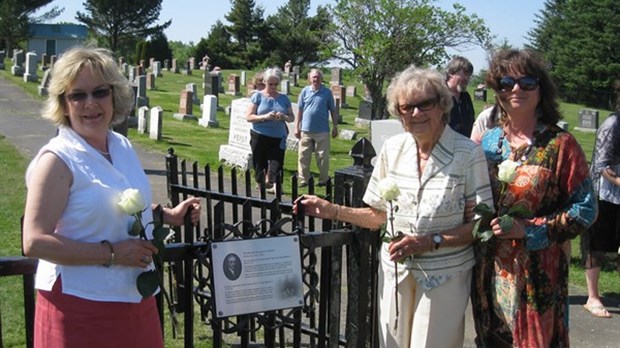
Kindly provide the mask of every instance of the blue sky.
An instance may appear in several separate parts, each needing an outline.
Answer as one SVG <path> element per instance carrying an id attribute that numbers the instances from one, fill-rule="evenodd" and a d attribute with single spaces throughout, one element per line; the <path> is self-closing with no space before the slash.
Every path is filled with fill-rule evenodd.
<path id="1" fill-rule="evenodd" d="M 517 1 L 499 0 L 437 0 L 436 5 L 450 10 L 453 4 L 458 2 L 465 7 L 467 13 L 474 13 L 484 20 L 497 41 L 505 39 L 513 46 L 522 47 L 527 41 L 525 37 L 534 24 L 535 15 L 543 8 L 544 0 L 521 0 Z M 230 0 L 163 0 L 160 18 L 162 22 L 172 19 L 172 24 L 165 32 L 169 40 L 197 43 L 202 37 L 206 37 L 212 26 L 218 19 L 225 23 L 224 17 L 230 10 Z M 83 0 L 58 0 L 51 3 L 51 6 L 65 7 L 65 11 L 53 21 L 76 22 L 75 15 L 77 11 L 83 11 Z M 486 54 L 482 48 L 474 48 L 458 52 L 454 51 L 449 54 L 458 54 L 467 57 L 473 64 L 476 71 L 487 67 Z M 273 14 L 287 1 L 267 0 L 255 0 L 256 4 L 262 6 L 265 10 L 265 16 Z M 334 4 L 335 0 L 311 0 L 311 16 L 318 5 Z"/>

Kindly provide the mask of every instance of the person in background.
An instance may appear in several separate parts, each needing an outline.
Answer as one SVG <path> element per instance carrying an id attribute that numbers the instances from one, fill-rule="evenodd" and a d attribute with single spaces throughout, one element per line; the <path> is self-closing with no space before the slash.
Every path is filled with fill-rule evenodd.
<path id="1" fill-rule="evenodd" d="M 262 91 L 265 87 L 265 84 L 263 80 L 263 73 L 264 72 L 260 71 L 253 76 L 252 81 L 252 85 L 256 88 L 252 90 L 248 93 L 248 97 L 251 97 L 254 93 L 258 91 Z"/>
<path id="2" fill-rule="evenodd" d="M 247 121 L 253 123 L 250 132 L 251 138 L 250 143 L 252 151 L 253 163 L 255 174 L 255 179 L 257 183 L 261 182 L 262 175 L 265 175 L 265 185 L 268 192 L 275 193 L 275 185 L 277 178 L 283 180 L 283 165 L 286 147 L 286 140 L 288 133 L 287 122 L 292 122 L 294 118 L 291 103 L 288 97 L 284 94 L 279 93 L 277 89 L 283 75 L 279 68 L 268 68 L 263 74 L 263 80 L 266 85 L 265 89 L 251 95 L 251 102 L 246 113 Z"/>
<path id="3" fill-rule="evenodd" d="M 470 138 L 476 143 L 480 143 L 482 139 L 483 134 L 488 130 L 493 128 L 499 125 L 499 106 L 495 104 L 491 106 L 488 106 L 479 114 L 474 122 Z"/>
<path id="4" fill-rule="evenodd" d="M 606 310 L 599 295 L 598 282 L 601 267 L 605 259 L 605 253 L 618 251 L 620 247 L 620 103 L 620 93 L 618 93 L 616 104 L 616 111 L 609 116 L 597 130 L 590 170 L 590 174 L 598 197 L 599 213 L 595 224 L 585 233 L 581 235 L 582 252 L 584 256 L 586 281 L 588 290 L 588 298 L 584 308 L 590 312 L 593 316 L 603 318 L 611 318 L 611 314 Z M 620 253 L 616 258 L 617 271 L 620 275 Z"/>
<path id="5" fill-rule="evenodd" d="M 448 64 L 446 68 L 446 83 L 453 97 L 453 106 L 450 115 L 449 125 L 452 129 L 465 136 L 470 138 L 475 114 L 472 99 L 466 89 L 473 72 L 473 66 L 469 60 L 460 56 L 455 56 Z"/>
<path id="6" fill-rule="evenodd" d="M 377 230 L 386 223 L 388 214 L 394 213 L 392 233 L 403 231 L 402 237 L 382 246 L 379 273 L 378 323 L 381 347 L 462 347 L 464 339 L 465 312 L 469 299 L 472 268 L 474 264 L 472 241 L 473 222 L 467 222 L 465 216 L 467 202 L 493 204 L 486 163 L 481 147 L 447 126 L 452 105 L 452 96 L 441 73 L 433 70 L 416 68 L 411 66 L 393 78 L 387 90 L 388 111 L 400 119 L 405 132 L 388 139 L 381 149 L 363 199 L 369 207 L 357 208 L 341 206 L 311 195 L 304 195 L 295 202 L 294 211 L 301 204 L 308 215 L 351 223 L 361 227 Z M 400 193 L 396 199 L 397 209 L 391 210 L 381 190 L 386 180 L 397 183 Z"/>
<path id="7" fill-rule="evenodd" d="M 333 126 L 331 136 L 335 138 L 338 134 L 337 126 L 339 117 L 332 92 L 322 84 L 323 75 L 320 69 L 312 69 L 309 74 L 310 85 L 303 88 L 298 99 L 299 110 L 295 122 L 295 136 L 299 139 L 298 158 L 298 175 L 300 187 L 307 186 L 310 175 L 311 154 L 315 151 L 317 165 L 319 172 L 319 186 L 324 186 L 329 178 L 329 153 L 330 149 L 329 118 L 330 113 Z"/>
<path id="8" fill-rule="evenodd" d="M 27 195 L 24 218 L 23 240 L 25 255 L 39 259 L 35 285 L 38 290 L 35 314 L 34 347 L 164 347 L 155 297 L 142 298 L 137 289 L 136 278 L 146 269 L 153 269 L 152 258 L 158 249 L 149 241 L 130 236 L 129 230 L 134 218 L 119 211 L 119 194 L 128 189 L 137 189 L 142 199 L 134 201 L 137 208 L 143 208 L 142 219 L 148 238 L 152 238 L 153 209 L 151 188 L 140 161 L 127 138 L 111 130 L 111 126 L 124 120 L 133 104 L 134 96 L 130 84 L 120 72 L 111 52 L 98 48 L 74 48 L 64 53 L 53 68 L 48 97 L 42 115 L 58 127 L 58 135 L 40 150 L 28 167 L 26 175 Z M 190 217 L 195 224 L 200 214 L 199 198 L 189 198 L 173 208 L 163 208 L 163 223 L 181 225 L 188 208 L 194 208 Z"/>
<path id="9" fill-rule="evenodd" d="M 489 241 L 475 243 L 477 260 L 473 275 L 472 304 L 478 347 L 569 347 L 568 306 L 568 272 L 569 260 L 564 244 L 585 231 L 594 222 L 597 207 L 584 153 L 574 137 L 556 125 L 561 118 L 557 97 L 557 91 L 544 62 L 533 50 L 499 50 L 492 58 L 485 83 L 495 91 L 500 111 L 500 125 L 484 133 L 481 144 L 487 158 L 497 216 L 503 216 L 511 208 L 520 208 L 524 213 L 511 218 L 502 226 L 498 217 L 490 221 L 493 236 Z M 514 178 L 504 185 L 498 177 L 500 163 L 503 169 L 507 164 L 515 165 Z"/>

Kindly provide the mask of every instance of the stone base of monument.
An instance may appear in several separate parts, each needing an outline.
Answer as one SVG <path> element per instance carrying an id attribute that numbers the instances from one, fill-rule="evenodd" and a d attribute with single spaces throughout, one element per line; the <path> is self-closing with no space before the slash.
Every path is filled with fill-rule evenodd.
<path id="1" fill-rule="evenodd" d="M 251 151 L 234 146 L 230 145 L 221 145 L 219 149 L 219 160 L 230 166 L 238 167 L 245 171 L 251 168 L 252 162 L 252 155 Z"/>
<path id="2" fill-rule="evenodd" d="M 25 72 L 25 70 L 23 67 L 17 66 L 12 66 L 11 71 L 12 75 L 17 76 L 23 76 Z"/>
<path id="3" fill-rule="evenodd" d="M 34 74 L 24 74 L 23 77 L 24 82 L 38 82 L 38 75 Z"/>
<path id="4" fill-rule="evenodd" d="M 172 116 L 176 119 L 181 120 L 194 120 L 194 121 L 198 119 L 196 116 L 190 114 L 186 114 L 176 113 Z"/>
<path id="5" fill-rule="evenodd" d="M 219 126 L 219 122 L 217 121 L 209 120 L 204 118 L 200 118 L 198 121 L 199 125 L 210 128 L 218 128 Z"/>
<path id="6" fill-rule="evenodd" d="M 366 128 L 370 127 L 370 124 L 371 120 L 360 118 L 356 118 L 355 121 L 355 125 L 358 127 L 362 127 Z"/>

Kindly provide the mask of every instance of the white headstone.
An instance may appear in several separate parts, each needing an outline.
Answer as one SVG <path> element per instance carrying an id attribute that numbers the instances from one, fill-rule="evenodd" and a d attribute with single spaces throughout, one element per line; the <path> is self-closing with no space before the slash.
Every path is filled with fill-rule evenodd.
<path id="1" fill-rule="evenodd" d="M 28 52 L 26 55 L 25 74 L 24 72 L 23 78 L 24 82 L 38 82 L 37 67 L 38 62 L 37 59 L 38 59 L 37 54 L 32 52 Z"/>
<path id="2" fill-rule="evenodd" d="M 244 170 L 250 169 L 252 162 L 252 154 L 250 146 L 250 135 L 251 123 L 247 122 L 245 115 L 247 109 L 251 102 L 249 98 L 234 99 L 231 104 L 231 111 L 228 144 L 220 146 L 219 153 L 219 160 L 224 162 L 229 165 L 239 167 Z"/>
<path id="3" fill-rule="evenodd" d="M 138 123 L 137 132 L 140 134 L 145 134 L 147 130 L 148 125 L 148 121 L 149 109 L 147 106 L 141 106 L 138 110 Z"/>
<path id="4" fill-rule="evenodd" d="M 281 83 L 281 88 L 280 86 L 281 93 L 286 95 L 290 95 L 290 84 L 289 80 L 282 80 Z"/>
<path id="5" fill-rule="evenodd" d="M 370 122 L 371 138 L 371 143 L 377 153 L 379 153 L 385 140 L 393 136 L 405 132 L 400 121 L 396 119 L 388 119 L 386 120 L 376 120 Z M 372 161 L 373 165 L 376 158 L 376 156 Z"/>
<path id="6" fill-rule="evenodd" d="M 246 71 L 241 71 L 240 74 L 240 85 L 242 86 L 246 86 L 246 82 L 247 76 Z"/>
<path id="7" fill-rule="evenodd" d="M 156 106 L 151 109 L 150 113 L 149 128 L 149 138 L 156 140 L 161 140 L 163 110 L 160 106 Z"/>
<path id="8" fill-rule="evenodd" d="M 153 74 L 157 77 L 161 77 L 163 76 L 162 71 L 161 62 L 159 61 L 154 61 L 152 66 L 153 72 Z"/>
<path id="9" fill-rule="evenodd" d="M 216 128 L 220 125 L 216 119 L 217 105 L 217 98 L 212 95 L 204 95 L 203 98 L 204 102 L 202 106 L 202 118 L 200 118 L 198 122 L 200 126 L 207 127 Z"/>

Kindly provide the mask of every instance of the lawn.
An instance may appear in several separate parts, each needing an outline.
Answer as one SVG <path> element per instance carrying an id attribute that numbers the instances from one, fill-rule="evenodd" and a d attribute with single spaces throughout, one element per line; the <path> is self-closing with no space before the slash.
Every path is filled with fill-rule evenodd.
<path id="1" fill-rule="evenodd" d="M 227 143 L 230 117 L 223 110 L 232 103 L 233 95 L 219 94 L 220 109 L 216 113 L 220 128 L 203 128 L 194 121 L 180 121 L 173 118 L 172 114 L 178 111 L 180 93 L 188 83 L 196 83 L 200 94 L 202 90 L 201 71 L 196 70 L 193 75 L 173 74 L 164 70 L 164 77 L 156 79 L 156 89 L 147 92 L 151 107 L 160 106 L 164 109 L 162 141 L 151 140 L 147 135 L 138 134 L 135 129 L 130 129 L 129 136 L 132 142 L 154 151 L 163 153 L 172 146 L 178 156 L 191 162 L 196 161 L 201 165 L 209 164 L 214 168 L 220 165 L 218 158 L 219 145 Z M 23 175 L 28 161 L 10 144 L 2 137 L 0 141 L 0 207 L 3 213 L 0 217 L 0 235 L 4 237 L 0 247 L 0 256 L 20 255 L 20 233 L 19 218 L 23 213 L 25 194 Z M 24 347 L 23 320 L 23 308 L 21 282 L 14 277 L 0 278 L 0 309 L 2 313 L 2 327 L 5 347 Z M 356 127 L 354 123 L 361 97 L 359 92 L 364 90 L 362 83 L 345 79 L 345 85 L 357 85 L 358 97 L 347 97 L 348 108 L 341 110 L 343 124 L 339 128 L 352 130 L 358 133 L 358 139 L 369 136 L 369 129 Z M 348 154 L 354 142 L 340 139 L 333 139 L 330 163 L 330 172 L 352 165 L 352 160 Z M 618 276 L 611 261 L 601 272 L 600 288 L 603 295 L 620 297 Z M 573 243 L 573 255 L 570 276 L 571 284 L 585 289 L 585 279 L 583 270 L 579 265 L 579 242 L 577 238 Z M 37 83 L 24 83 L 22 79 L 11 75 L 10 71 L 11 61 L 6 59 L 6 70 L 0 71 L 1 75 L 21 87 L 31 95 L 37 96 Z M 578 112 L 584 106 L 573 104 L 561 103 L 562 110 L 571 130 L 578 124 Z M 594 138 L 594 133 L 572 131 L 585 151 L 587 158 L 591 156 Z M 290 176 L 296 171 L 297 157 L 295 153 L 288 152 L 284 163 L 285 175 Z M 172 339 L 168 327 L 166 347 L 181 347 L 183 341 Z M 300 87 L 291 86 L 291 100 L 295 102 L 305 82 L 300 79 Z M 202 324 L 197 324 L 196 328 L 202 328 L 195 334 L 203 339 L 209 334 Z M 475 109 L 479 112 L 484 108 L 484 102 L 474 101 Z M 239 74 L 239 71 L 227 70 L 223 74 L 223 81 L 227 81 L 227 76 L 232 73 Z M 600 124 L 611 111 L 600 110 Z M 194 114 L 200 114 L 199 108 L 194 105 Z M 255 72 L 247 71 L 248 81 Z M 494 99 L 492 91 L 488 97 L 489 102 Z M 285 186 L 285 192 L 290 192 L 290 186 Z M 318 173 L 312 160 L 313 172 Z M 329 82 L 329 74 L 324 79 Z"/>

